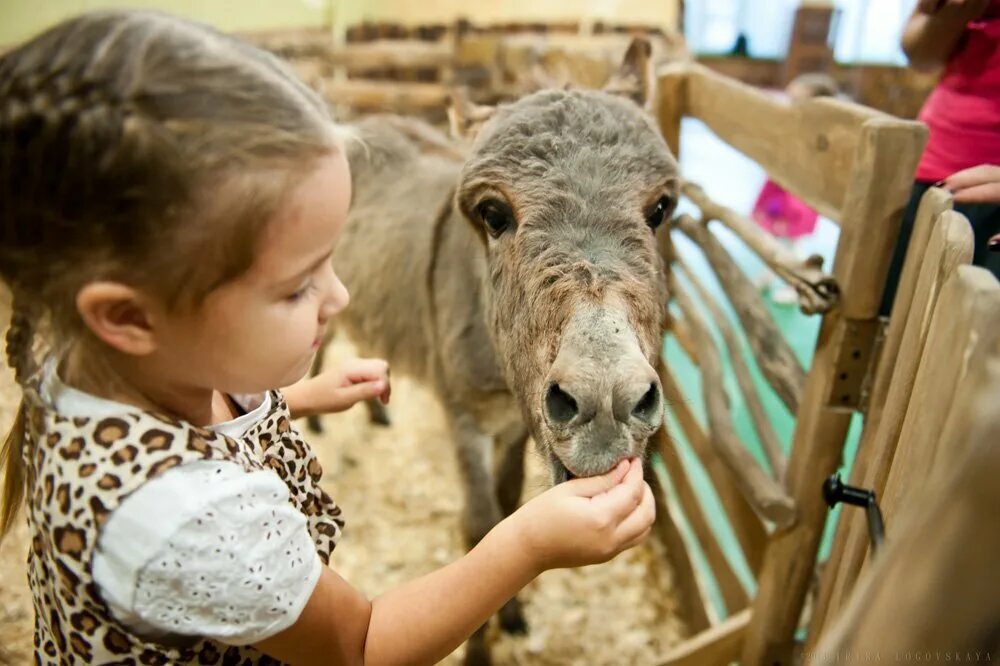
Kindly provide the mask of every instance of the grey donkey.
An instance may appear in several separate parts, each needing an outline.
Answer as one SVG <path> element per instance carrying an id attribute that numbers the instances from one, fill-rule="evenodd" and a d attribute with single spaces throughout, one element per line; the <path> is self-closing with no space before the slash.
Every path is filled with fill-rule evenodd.
<path id="1" fill-rule="evenodd" d="M 464 150 L 424 124 L 397 117 L 372 117 L 356 124 L 361 140 L 348 149 L 354 185 L 352 209 L 332 261 L 353 298 L 337 324 L 365 354 L 388 359 L 395 373 L 407 373 L 431 386 L 445 409 L 465 488 L 464 536 L 470 548 L 518 504 L 523 485 L 525 445 L 530 434 L 549 465 L 553 483 L 606 472 L 626 457 L 644 456 L 647 440 L 662 424 L 662 392 L 656 373 L 667 296 L 663 262 L 657 251 L 656 230 L 670 216 L 678 196 L 678 166 L 646 108 L 653 96 L 648 43 L 637 39 L 629 48 L 620 70 L 603 91 L 545 90 L 498 107 L 476 107 L 458 99 L 451 110 L 452 128 L 472 141 Z M 501 626 L 510 632 L 527 630 L 516 598 L 500 611 Z M 490 663 L 483 628 L 468 642 L 466 664 Z"/>

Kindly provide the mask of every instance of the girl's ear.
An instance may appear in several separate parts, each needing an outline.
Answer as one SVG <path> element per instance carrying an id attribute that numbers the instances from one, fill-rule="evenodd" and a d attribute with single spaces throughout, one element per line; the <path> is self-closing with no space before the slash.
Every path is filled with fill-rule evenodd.
<path id="1" fill-rule="evenodd" d="M 134 356 L 145 356 L 156 350 L 157 346 L 148 299 L 134 288 L 117 282 L 102 281 L 88 283 L 77 293 L 76 302 L 77 310 L 85 324 L 96 337 L 117 351 Z"/>

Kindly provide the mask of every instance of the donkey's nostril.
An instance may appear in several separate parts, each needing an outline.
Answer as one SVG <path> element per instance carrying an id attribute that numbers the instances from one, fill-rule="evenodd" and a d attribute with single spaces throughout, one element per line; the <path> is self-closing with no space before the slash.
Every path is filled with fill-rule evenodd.
<path id="1" fill-rule="evenodd" d="M 655 420 L 660 403 L 659 396 L 659 390 L 655 382 L 650 384 L 649 388 L 643 395 L 633 409 L 631 414 L 639 419 L 646 422 L 652 422 Z"/>
<path id="2" fill-rule="evenodd" d="M 580 412 L 577 403 L 572 396 L 561 388 L 558 383 L 553 383 L 549 388 L 545 400 L 546 410 L 551 421 L 561 424 L 568 423 Z"/>

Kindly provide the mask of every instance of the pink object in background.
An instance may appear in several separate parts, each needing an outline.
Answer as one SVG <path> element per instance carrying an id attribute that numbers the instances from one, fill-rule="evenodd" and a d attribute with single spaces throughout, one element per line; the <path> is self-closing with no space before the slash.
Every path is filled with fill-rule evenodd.
<path id="1" fill-rule="evenodd" d="M 811 234 L 815 230 L 818 214 L 806 204 L 789 193 L 769 179 L 764 185 L 753 208 L 752 216 L 759 225 L 777 237 L 793 239 Z"/>

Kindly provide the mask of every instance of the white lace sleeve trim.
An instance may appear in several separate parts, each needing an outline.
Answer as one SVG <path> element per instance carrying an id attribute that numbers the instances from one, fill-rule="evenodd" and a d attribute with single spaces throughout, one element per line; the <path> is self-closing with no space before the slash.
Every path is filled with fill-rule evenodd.
<path id="1" fill-rule="evenodd" d="M 142 486 L 113 511 L 102 530 L 93 559 L 93 577 L 115 617 L 138 634 L 151 637 L 175 634 L 204 636 L 234 645 L 258 642 L 294 624 L 313 591 L 323 566 L 307 529 L 305 516 L 289 504 L 287 487 L 273 471 L 247 472 L 233 462 L 198 461 L 175 468 Z"/>

